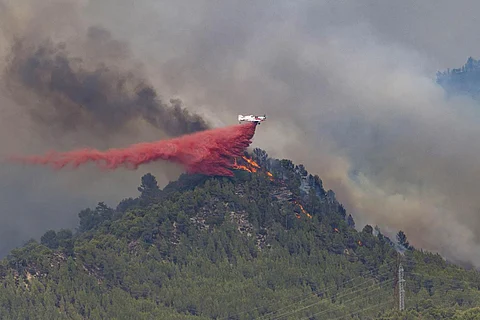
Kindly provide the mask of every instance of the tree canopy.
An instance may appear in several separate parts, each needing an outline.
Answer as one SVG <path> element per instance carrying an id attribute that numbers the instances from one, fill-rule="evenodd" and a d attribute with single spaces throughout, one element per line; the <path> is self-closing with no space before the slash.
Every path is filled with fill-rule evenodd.
<path id="1" fill-rule="evenodd" d="M 87 208 L 79 212 L 79 226 L 77 230 L 48 230 L 38 242 L 32 239 L 0 262 L 0 313 L 3 319 L 157 319 L 319 319 L 341 317 L 400 319 L 458 319 L 478 317 L 480 297 L 480 273 L 448 263 L 437 254 L 417 250 L 410 245 L 404 232 L 399 231 L 393 242 L 377 227 L 368 225 L 356 231 L 354 218 L 336 199 L 333 191 L 324 189 L 320 177 L 309 174 L 305 167 L 286 159 L 271 159 L 263 150 L 255 149 L 252 159 L 262 166 L 256 173 L 237 170 L 234 177 L 209 177 L 198 175 L 183 175 L 160 191 L 154 176 L 149 174 L 142 177 L 138 197 L 125 199 L 114 209 L 101 202 L 93 209 Z M 395 292 L 399 262 L 404 266 L 406 285 L 406 311 L 396 311 Z M 398 250 L 399 245 L 408 250 Z"/>

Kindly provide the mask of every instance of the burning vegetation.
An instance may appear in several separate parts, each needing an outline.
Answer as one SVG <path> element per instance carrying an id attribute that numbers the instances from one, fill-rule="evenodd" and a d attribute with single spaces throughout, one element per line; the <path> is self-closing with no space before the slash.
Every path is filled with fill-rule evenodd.
<path id="1" fill-rule="evenodd" d="M 269 178 L 271 181 L 275 181 L 272 173 L 267 170 L 262 170 L 261 166 L 255 161 L 251 158 L 248 157 L 244 155 L 239 158 L 235 158 L 234 160 L 233 169 L 239 170 L 243 170 L 248 172 L 255 173 L 259 171 L 263 171 Z"/>
<path id="2" fill-rule="evenodd" d="M 275 181 L 273 174 L 269 171 L 263 168 L 254 160 L 246 155 L 234 159 L 233 169 L 246 171 L 252 173 L 262 172 L 268 176 L 270 181 Z M 298 206 L 303 214 L 312 220 L 312 216 L 307 212 L 299 201 L 292 199 L 291 202 Z M 295 213 L 297 219 L 301 219 L 301 215 L 299 213 Z"/>
<path id="3" fill-rule="evenodd" d="M 309 218 L 311 219 L 312 217 L 304 208 L 299 202 L 295 200 L 294 202 L 297 206 L 298 205 L 302 212 L 304 214 Z"/>

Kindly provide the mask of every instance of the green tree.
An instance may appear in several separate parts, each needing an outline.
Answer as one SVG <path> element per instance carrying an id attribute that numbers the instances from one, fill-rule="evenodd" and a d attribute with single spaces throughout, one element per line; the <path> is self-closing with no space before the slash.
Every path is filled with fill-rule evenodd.
<path id="1" fill-rule="evenodd" d="M 41 244 L 46 246 L 51 249 L 57 249 L 59 245 L 56 232 L 54 230 L 50 230 L 45 233 L 45 234 L 41 236 Z"/>
<path id="2" fill-rule="evenodd" d="M 404 232 L 400 230 L 397 234 L 396 238 L 397 238 L 398 243 L 402 246 L 407 249 L 410 249 L 410 245 L 408 241 L 407 242 L 407 237 Z"/>
<path id="3" fill-rule="evenodd" d="M 445 262 L 441 256 L 412 248 L 405 239 L 410 248 L 403 256 L 408 300 L 406 312 L 391 309 L 392 305 L 378 306 L 379 298 L 390 296 L 394 288 L 398 253 L 393 242 L 376 227 L 365 226 L 360 233 L 353 227 L 353 219 L 331 193 L 327 195 L 312 175 L 302 180 L 302 167 L 267 159 L 280 175 L 272 182 L 261 174 L 249 173 L 246 179 L 184 175 L 160 191 L 156 188 L 159 197 L 130 199 L 119 214 L 100 201 L 95 210 L 86 209 L 79 214 L 80 228 L 74 235 L 71 230 L 48 231 L 38 244 L 35 239 L 12 251 L 8 257 L 0 261 L 0 313 L 4 319 L 80 319 L 90 318 L 111 319 L 225 319 L 282 318 L 288 319 L 348 317 L 352 314 L 363 319 L 459 319 L 467 317 L 474 319 L 480 295 L 480 273 Z M 302 204 L 313 217 L 309 219 L 298 204 Z M 355 299 L 360 293 L 365 299 Z"/>
<path id="4" fill-rule="evenodd" d="M 97 225 L 99 221 L 98 216 L 95 211 L 94 211 L 89 208 L 82 210 L 78 215 L 80 220 L 79 223 L 79 230 L 80 232 L 84 232 L 92 229 Z"/>
<path id="5" fill-rule="evenodd" d="M 350 213 L 347 218 L 347 223 L 350 228 L 355 228 L 355 223 L 353 218 Z"/>
<path id="6" fill-rule="evenodd" d="M 138 190 L 141 194 L 141 198 L 152 198 L 159 194 L 159 189 L 158 184 L 156 178 L 150 173 L 148 173 L 141 177 L 141 184 L 139 188 L 138 186 Z"/>

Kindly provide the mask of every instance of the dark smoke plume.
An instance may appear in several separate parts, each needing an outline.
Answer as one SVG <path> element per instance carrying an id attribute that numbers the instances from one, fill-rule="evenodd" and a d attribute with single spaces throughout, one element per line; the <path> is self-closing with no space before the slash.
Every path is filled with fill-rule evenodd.
<path id="1" fill-rule="evenodd" d="M 51 165 L 56 169 L 60 169 L 70 164 L 75 168 L 88 162 L 95 162 L 101 169 L 114 169 L 124 166 L 131 169 L 137 169 L 139 165 L 159 160 L 165 160 L 179 163 L 184 166 L 189 173 L 200 173 L 208 175 L 214 175 L 233 176 L 232 170 L 234 157 L 240 157 L 250 144 L 255 132 L 256 124 L 248 123 L 205 131 L 183 136 L 177 138 L 148 143 L 139 143 L 123 149 L 110 149 L 104 152 L 92 149 L 83 149 L 62 153 L 52 152 L 43 156 L 19 157 L 13 157 L 12 160 L 30 164 L 38 164 Z"/>
<path id="2" fill-rule="evenodd" d="M 151 64 L 137 52 L 131 38 L 118 40 L 114 28 L 105 26 L 105 20 L 92 22 L 83 10 L 86 2 L 75 0 L 49 0 L 45 1 L 27 0 L 0 0 L 0 158 L 5 158 L 12 154 L 36 153 L 52 149 L 62 151 L 86 146 L 103 150 L 116 146 L 124 146 L 143 141 L 153 141 L 209 129 L 209 124 L 198 114 L 199 110 L 188 106 L 188 113 L 180 100 L 169 100 L 174 94 L 165 91 L 163 86 L 158 84 Z M 16 246 L 33 237 L 37 239 L 48 229 L 75 228 L 78 223 L 77 214 L 82 209 L 102 201 L 114 206 L 125 197 L 129 197 L 136 192 L 140 176 L 148 172 L 154 173 L 161 187 L 185 171 L 181 166 L 170 162 L 155 162 L 143 166 L 136 171 L 122 170 L 103 172 L 82 168 L 56 175 L 37 167 L 23 167 L 4 164 L 0 169 L 0 258 Z M 160 50 L 156 55 L 164 54 Z"/>
<path id="3" fill-rule="evenodd" d="M 130 121 L 141 118 L 170 136 L 177 136 L 209 129 L 208 125 L 200 116 L 189 113 L 178 99 L 172 99 L 169 104 L 162 101 L 153 87 L 140 75 L 138 70 L 124 70 L 120 65 L 128 56 L 126 45 L 113 39 L 107 30 L 97 27 L 89 27 L 87 34 L 86 46 L 94 59 L 87 64 L 83 59 L 71 55 L 65 43 L 55 44 L 52 40 L 48 39 L 36 45 L 27 40 L 17 40 L 13 46 L 7 70 L 7 78 L 13 92 L 17 89 L 16 98 L 23 98 L 23 89 L 15 86 L 19 83 L 28 90 L 38 95 L 44 103 L 41 108 L 34 106 L 29 111 L 35 122 L 50 126 L 63 131 L 70 131 L 85 128 L 101 134 L 108 134 L 122 128 Z"/>

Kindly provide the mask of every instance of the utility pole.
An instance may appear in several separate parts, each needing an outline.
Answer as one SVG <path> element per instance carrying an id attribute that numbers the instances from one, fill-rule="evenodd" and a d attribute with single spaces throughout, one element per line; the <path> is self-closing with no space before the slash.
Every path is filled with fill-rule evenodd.
<path id="1" fill-rule="evenodd" d="M 403 311 L 405 307 L 404 306 L 405 293 L 404 282 L 405 284 L 404 275 L 404 270 L 402 264 L 400 263 L 398 270 L 398 285 L 399 305 L 399 310 L 402 311 Z"/>
<path id="2" fill-rule="evenodd" d="M 395 281 L 394 292 L 393 291 L 394 297 L 394 301 L 398 301 L 398 308 L 401 312 L 405 309 L 404 305 L 405 301 L 405 287 L 404 270 L 401 261 L 401 254 L 397 252 L 397 266 L 395 274 L 394 272 L 395 277 Z"/>

